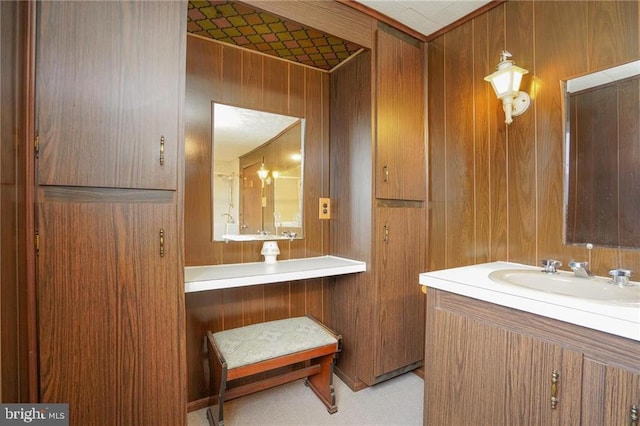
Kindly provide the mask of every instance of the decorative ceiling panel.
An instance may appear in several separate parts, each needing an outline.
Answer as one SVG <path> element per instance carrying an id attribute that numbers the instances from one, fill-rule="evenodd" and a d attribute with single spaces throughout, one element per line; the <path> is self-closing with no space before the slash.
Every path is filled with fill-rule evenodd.
<path id="1" fill-rule="evenodd" d="M 258 10 L 239 2 L 227 1 L 205 0 L 201 1 L 189 1 L 188 9 L 187 32 L 256 51 L 324 70 L 330 70 L 360 50 L 360 46 L 344 40 Z"/>

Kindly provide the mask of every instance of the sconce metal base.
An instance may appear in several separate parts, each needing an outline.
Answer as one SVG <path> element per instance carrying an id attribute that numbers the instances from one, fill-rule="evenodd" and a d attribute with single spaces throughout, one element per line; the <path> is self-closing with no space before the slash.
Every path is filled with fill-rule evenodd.
<path id="1" fill-rule="evenodd" d="M 514 99 L 513 103 L 512 116 L 518 116 L 527 110 L 530 104 L 531 97 L 527 93 L 523 91 L 519 91 L 518 96 Z"/>

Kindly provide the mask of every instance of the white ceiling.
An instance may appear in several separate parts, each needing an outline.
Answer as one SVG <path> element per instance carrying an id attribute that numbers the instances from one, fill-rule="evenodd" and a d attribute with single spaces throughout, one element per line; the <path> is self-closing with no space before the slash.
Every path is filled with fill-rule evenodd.
<path id="1" fill-rule="evenodd" d="M 360 3 L 389 17 L 426 36 L 430 35 L 487 4 L 491 0 L 450 0 L 446 1 L 438 0 L 355 0 Z"/>

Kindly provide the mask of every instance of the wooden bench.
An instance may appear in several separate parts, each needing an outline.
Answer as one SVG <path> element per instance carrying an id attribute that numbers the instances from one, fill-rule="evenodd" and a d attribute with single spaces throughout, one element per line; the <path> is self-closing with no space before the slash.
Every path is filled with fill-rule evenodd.
<path id="1" fill-rule="evenodd" d="M 224 425 L 223 412 L 223 402 L 229 400 L 306 377 L 305 382 L 325 405 L 331 414 L 337 411 L 333 386 L 333 372 L 334 360 L 341 349 L 341 337 L 310 316 L 305 316 L 266 322 L 214 333 L 207 332 L 212 395 L 217 395 L 217 404 L 207 410 L 207 414 L 210 424 L 218 426 Z M 274 376 L 229 388 L 229 382 L 280 368 L 297 365 L 304 365 Z"/>

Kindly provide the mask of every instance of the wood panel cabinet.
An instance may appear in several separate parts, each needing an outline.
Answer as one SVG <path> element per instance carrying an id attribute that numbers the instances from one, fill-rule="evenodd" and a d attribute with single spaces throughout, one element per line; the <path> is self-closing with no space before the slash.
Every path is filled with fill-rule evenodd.
<path id="1" fill-rule="evenodd" d="M 185 69 L 186 2 L 130 2 L 38 2 L 36 8 L 36 123 L 39 151 L 36 161 L 36 223 L 39 245 L 37 260 L 37 313 L 40 402 L 68 402 L 71 424 L 103 425 L 162 424 L 180 425 L 186 422 L 186 383 L 182 211 L 183 129 L 182 119 Z"/>
<path id="2" fill-rule="evenodd" d="M 68 402 L 73 424 L 183 424 L 185 414 L 183 353 L 184 315 L 182 301 L 181 269 L 178 265 L 177 205 L 170 203 L 134 203 L 75 201 L 55 197 L 56 201 L 43 201 L 39 205 L 40 246 L 38 260 L 38 316 L 40 379 L 41 402 Z"/>
<path id="3" fill-rule="evenodd" d="M 424 354 L 424 333 L 422 333 L 424 317 L 424 296 L 415 278 L 425 269 L 425 213 L 422 207 L 377 207 L 376 264 L 377 314 L 378 320 L 375 370 L 375 375 L 379 377 L 396 370 L 422 362 Z"/>
<path id="4" fill-rule="evenodd" d="M 640 343 L 553 320 L 429 288 L 427 302 L 427 318 L 425 354 L 425 397 L 424 424 L 455 424 L 470 421 L 475 424 L 518 425 L 588 424 L 617 425 L 630 423 L 632 406 L 640 402 Z"/>
<path id="5" fill-rule="evenodd" d="M 331 292 L 331 306 L 330 325 L 343 336 L 343 351 L 336 367 L 337 374 L 354 390 L 375 384 L 421 366 L 423 358 L 424 326 L 424 296 L 418 283 L 418 274 L 426 269 L 426 227 L 427 213 L 425 204 L 426 192 L 424 184 L 426 174 L 425 145 L 422 130 L 424 121 L 422 91 L 422 49 L 402 36 L 378 29 L 378 43 L 374 52 L 363 52 L 331 74 L 331 196 L 334 200 L 331 225 L 331 254 L 367 261 L 367 272 L 353 277 L 337 277 Z M 381 166 L 386 164 L 388 173 L 380 173 Z"/>
<path id="6" fill-rule="evenodd" d="M 88 2 L 45 1 L 37 3 L 36 64 L 36 128 L 39 143 L 38 180 L 41 185 L 56 185 L 135 188 L 177 189 L 177 176 L 180 110 L 183 96 L 185 61 L 177 59 L 184 55 L 184 40 L 186 36 L 186 3 L 177 1 L 157 2 Z"/>
<path id="7" fill-rule="evenodd" d="M 381 199 L 426 200 L 426 155 L 424 131 L 424 57 L 422 44 L 415 40 L 385 26 L 380 26 L 377 33 L 376 56 L 377 60 L 376 105 L 376 197 Z"/>

